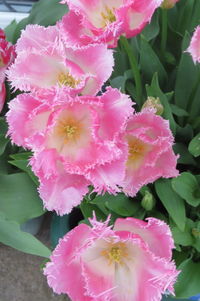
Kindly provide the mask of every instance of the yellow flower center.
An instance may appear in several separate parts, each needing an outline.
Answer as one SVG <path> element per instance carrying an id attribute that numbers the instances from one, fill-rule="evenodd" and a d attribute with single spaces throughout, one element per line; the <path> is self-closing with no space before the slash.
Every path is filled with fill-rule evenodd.
<path id="1" fill-rule="evenodd" d="M 109 261 L 109 265 L 110 264 L 114 263 L 123 264 L 123 259 L 128 256 L 127 249 L 126 245 L 125 244 L 120 242 L 120 243 L 113 244 L 111 243 L 107 249 L 102 251 L 101 254 Z"/>
<path id="2" fill-rule="evenodd" d="M 132 167 L 135 169 L 137 169 L 140 165 L 144 159 L 145 155 L 151 150 L 151 146 L 136 138 L 130 137 L 129 136 L 128 141 L 129 150 L 128 155 L 127 166 Z"/>
<path id="3" fill-rule="evenodd" d="M 75 88 L 80 82 L 80 80 L 76 80 L 72 75 L 69 74 L 71 73 L 66 72 L 68 73 L 63 73 L 63 72 L 59 74 L 58 77 L 58 82 L 60 86 L 68 86 L 72 88 Z"/>
<path id="4" fill-rule="evenodd" d="M 106 27 L 108 23 L 112 23 L 116 21 L 116 18 L 114 12 L 114 8 L 110 9 L 109 7 L 105 6 L 105 8 L 104 12 L 101 12 L 101 14 L 103 21 L 103 27 Z"/>
<path id="5" fill-rule="evenodd" d="M 80 122 L 71 117 L 68 117 L 68 118 L 60 120 L 56 128 L 56 134 L 64 139 L 64 143 L 72 142 L 72 141 L 76 142 L 76 140 L 80 137 L 81 131 L 81 126 Z"/>

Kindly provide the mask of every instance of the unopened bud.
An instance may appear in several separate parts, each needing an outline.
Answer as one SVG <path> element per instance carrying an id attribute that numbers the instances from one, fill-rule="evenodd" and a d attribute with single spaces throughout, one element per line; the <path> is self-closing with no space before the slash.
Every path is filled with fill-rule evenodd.
<path id="1" fill-rule="evenodd" d="M 163 105 L 161 103 L 159 98 L 149 97 L 148 97 L 144 104 L 143 103 L 142 109 L 147 109 L 145 108 L 153 109 L 157 112 L 154 112 L 158 115 L 162 115 L 162 114 L 164 110 Z"/>
<path id="2" fill-rule="evenodd" d="M 192 235 L 196 238 L 200 238 L 200 232 L 197 228 L 193 228 L 192 231 Z"/>
<path id="3" fill-rule="evenodd" d="M 170 9 L 174 7 L 176 3 L 177 2 L 180 0 L 164 0 L 161 5 L 162 8 L 165 9 Z"/>
<path id="4" fill-rule="evenodd" d="M 144 209 L 148 211 L 151 211 L 155 205 L 155 200 L 152 194 L 147 190 L 146 190 L 144 194 L 144 196 L 142 200 L 141 204 Z"/>

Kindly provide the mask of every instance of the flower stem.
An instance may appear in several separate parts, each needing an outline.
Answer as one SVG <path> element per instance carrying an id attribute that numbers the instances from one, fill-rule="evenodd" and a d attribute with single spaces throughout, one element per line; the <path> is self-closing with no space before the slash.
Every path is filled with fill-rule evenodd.
<path id="1" fill-rule="evenodd" d="M 161 42 L 161 52 L 164 57 L 164 54 L 166 50 L 167 38 L 168 22 L 167 18 L 168 16 L 168 10 L 166 9 L 162 9 L 161 11 L 162 21 L 162 25 Z"/>
<path id="2" fill-rule="evenodd" d="M 143 105 L 142 104 L 142 84 L 141 77 L 138 64 L 132 48 L 131 48 L 129 43 L 127 39 L 123 36 L 121 36 L 120 39 L 120 41 L 124 48 L 128 56 L 129 61 L 133 75 L 135 81 L 136 89 L 136 101 L 139 106 Z"/>

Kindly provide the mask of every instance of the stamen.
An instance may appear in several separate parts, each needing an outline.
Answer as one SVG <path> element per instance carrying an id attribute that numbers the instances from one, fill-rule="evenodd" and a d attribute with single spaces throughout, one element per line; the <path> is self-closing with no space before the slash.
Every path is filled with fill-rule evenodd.
<path id="1" fill-rule="evenodd" d="M 110 264 L 114 263 L 123 264 L 123 259 L 128 256 L 127 249 L 126 245 L 123 243 L 118 243 L 114 244 L 111 244 L 108 248 L 108 249 L 102 251 L 101 254 L 108 259 L 109 263 Z"/>
<path id="2" fill-rule="evenodd" d="M 106 6 L 105 7 L 105 12 L 101 12 L 101 15 L 103 19 L 103 27 L 107 26 L 108 23 L 112 23 L 116 21 L 116 17 L 114 13 L 114 8 L 111 9 Z"/>
<path id="3" fill-rule="evenodd" d="M 68 73 L 63 73 L 63 72 L 59 74 L 58 78 L 58 82 L 60 86 L 70 86 L 71 88 L 75 88 L 80 82 L 80 80 L 78 80 L 74 79 L 72 75 L 69 74 L 71 73 L 66 72 Z"/>

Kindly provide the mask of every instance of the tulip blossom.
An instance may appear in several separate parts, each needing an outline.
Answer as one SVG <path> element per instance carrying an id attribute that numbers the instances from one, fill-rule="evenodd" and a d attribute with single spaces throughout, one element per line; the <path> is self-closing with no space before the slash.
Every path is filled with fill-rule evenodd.
<path id="1" fill-rule="evenodd" d="M 14 64 L 11 67 L 8 72 L 8 76 L 12 86 L 21 90 L 24 91 L 38 92 L 40 94 L 46 94 L 53 91 L 58 91 L 62 90 L 66 93 L 71 95 L 86 94 L 95 95 L 101 88 L 103 84 L 111 75 L 114 63 L 113 58 L 112 51 L 107 49 L 106 45 L 93 45 L 86 47 L 83 49 L 75 49 L 72 47 L 66 47 L 63 43 L 58 30 L 55 26 L 50 26 L 46 28 L 38 25 L 28 25 L 22 34 L 16 45 L 17 57 Z"/>
<path id="2" fill-rule="evenodd" d="M 127 195 L 134 196 L 141 187 L 156 180 L 161 177 L 167 178 L 171 177 L 175 177 L 179 174 L 177 168 L 176 170 L 177 158 L 172 149 L 173 141 L 173 136 L 169 128 L 169 122 L 161 117 L 156 115 L 153 110 L 145 109 L 141 113 L 135 114 L 128 122 L 125 136 L 128 146 L 128 159 L 126 163 L 126 173 L 123 186 L 123 190 Z"/>
<path id="3" fill-rule="evenodd" d="M 41 196 L 45 201 L 53 196 L 59 199 L 59 195 L 68 185 L 68 180 L 72 182 L 71 177 L 77 175 L 82 176 L 84 183 L 78 196 L 84 196 L 87 185 L 93 185 L 95 191 L 99 192 L 106 191 L 113 193 L 120 191 L 125 173 L 125 165 L 128 155 L 128 149 L 121 137 L 126 128 L 127 120 L 133 113 L 132 102 L 128 96 L 119 92 L 117 89 L 108 88 L 106 92 L 100 96 L 78 96 L 73 98 L 64 94 L 57 95 L 53 98 L 51 94 L 44 101 L 29 93 L 20 95 L 9 103 L 10 110 L 7 115 L 7 119 L 9 126 L 9 133 L 13 142 L 20 146 L 31 149 L 34 153 L 31 163 L 33 170 L 40 180 L 41 184 Z M 49 187 L 54 186 L 51 191 L 47 192 L 45 185 Z M 66 211 L 57 210 L 56 205 L 54 209 L 65 215 Z M 77 183 L 76 190 L 80 187 Z M 76 179 L 80 183 L 81 179 Z M 66 176 L 66 184 L 64 181 Z"/>
<path id="4" fill-rule="evenodd" d="M 6 94 L 5 83 L 4 84 L 5 78 L 5 72 L 8 67 L 12 62 L 14 60 L 15 54 L 14 46 L 10 43 L 5 40 L 5 36 L 4 31 L 0 29 L 0 113 L 2 109 L 5 101 Z"/>
<path id="5" fill-rule="evenodd" d="M 191 54 L 192 57 L 194 62 L 196 63 L 196 62 L 200 63 L 200 24 L 196 29 L 192 37 L 189 47 L 187 51 Z"/>
<path id="6" fill-rule="evenodd" d="M 154 218 L 150 218 L 145 222 L 132 218 L 125 219 L 117 219 L 114 225 L 113 229 L 108 225 L 109 219 L 104 223 L 96 221 L 96 219 L 90 220 L 92 228 L 85 224 L 81 224 L 72 230 L 60 240 L 44 270 L 49 286 L 53 288 L 54 292 L 59 294 L 63 293 L 68 294 L 72 301 L 139 301 L 143 300 L 148 301 L 160 301 L 165 292 L 173 294 L 173 286 L 179 273 L 176 269 L 174 262 L 171 259 L 171 251 L 173 247 L 173 242 L 171 233 L 169 227 L 163 222 Z"/>
<path id="7" fill-rule="evenodd" d="M 88 0 L 65 0 L 61 3 L 66 3 L 71 11 L 66 15 L 65 15 L 59 25 L 62 35 L 65 40 L 66 45 L 83 46 L 93 43 L 107 43 L 109 47 L 116 47 L 118 38 L 123 34 L 127 37 L 132 37 L 140 33 L 147 23 L 150 22 L 152 16 L 157 7 L 161 4 L 162 0 L 106 0 L 100 1 L 96 0 L 92 2 Z"/>

